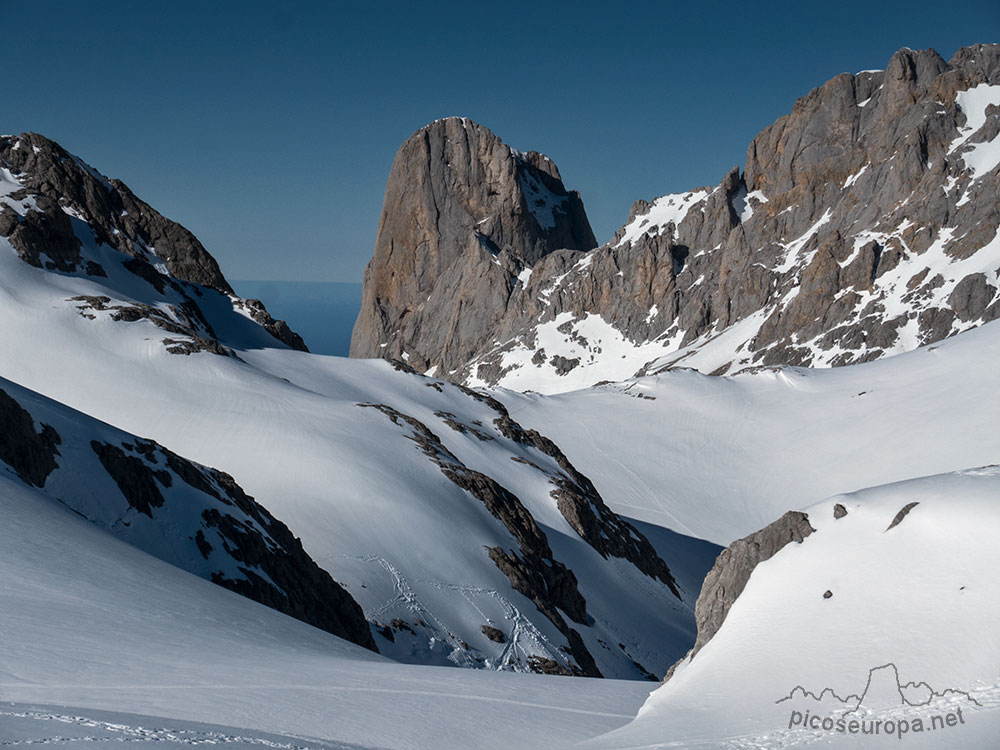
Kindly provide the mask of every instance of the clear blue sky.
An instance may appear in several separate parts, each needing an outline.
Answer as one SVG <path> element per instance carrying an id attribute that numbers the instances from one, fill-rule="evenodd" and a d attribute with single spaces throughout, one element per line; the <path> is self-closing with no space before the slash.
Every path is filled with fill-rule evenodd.
<path id="1" fill-rule="evenodd" d="M 50 2 L 41 5 L 3 0 L 3 132 L 38 131 L 58 141 L 109 176 L 120 177 L 153 206 L 195 231 L 232 279 L 359 281 L 374 240 L 386 178 L 398 145 L 421 125 L 444 115 L 465 115 L 487 126 L 515 148 L 543 150 L 558 163 L 567 186 L 580 190 L 599 242 L 621 225 L 633 200 L 718 182 L 729 167 L 743 162 L 748 142 L 756 132 L 790 109 L 795 99 L 839 72 L 883 67 L 897 47 L 935 47 L 946 59 L 962 44 L 1000 41 L 1000 4 L 997 0 L 932 2 L 794 2 L 634 3 L 528 2 L 291 3 L 231 2 Z"/>

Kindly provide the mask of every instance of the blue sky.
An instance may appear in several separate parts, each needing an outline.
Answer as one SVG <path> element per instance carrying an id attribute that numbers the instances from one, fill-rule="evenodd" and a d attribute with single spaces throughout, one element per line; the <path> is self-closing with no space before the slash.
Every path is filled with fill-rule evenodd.
<path id="1" fill-rule="evenodd" d="M 399 143 L 424 124 L 443 115 L 465 115 L 487 126 L 515 148 L 541 150 L 557 162 L 568 187 L 580 190 L 599 242 L 621 225 L 633 200 L 718 182 L 731 166 L 742 163 L 752 135 L 789 110 L 795 99 L 839 72 L 883 67 L 895 49 L 934 47 L 947 59 L 962 44 L 1000 41 L 1000 4 L 996 0 L 936 2 L 624 3 L 505 2 L 501 3 L 361 3 L 155 2 L 49 2 L 42 6 L 2 0 L 5 32 L 2 50 L 5 95 L 1 131 L 9 133 L 33 130 L 51 137 L 110 176 L 120 177 L 153 206 L 196 232 L 230 278 L 358 282 L 373 245 L 386 178 Z"/>

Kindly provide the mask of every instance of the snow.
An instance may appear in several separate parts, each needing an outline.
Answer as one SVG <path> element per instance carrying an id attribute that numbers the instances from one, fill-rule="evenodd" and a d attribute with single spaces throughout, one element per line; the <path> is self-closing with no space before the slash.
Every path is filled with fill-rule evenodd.
<path id="1" fill-rule="evenodd" d="M 621 560 L 606 560 L 582 542 L 558 510 L 547 476 L 522 460 L 558 471 L 554 460 L 495 431 L 493 409 L 444 381 L 395 371 L 388 363 L 319 356 L 283 348 L 235 307 L 235 300 L 206 289 L 199 301 L 216 332 L 240 357 L 168 355 L 152 323 L 83 318 L 69 296 L 100 294 L 168 309 L 177 300 L 121 269 L 122 256 L 96 242 L 78 217 L 71 219 L 87 255 L 106 267 L 108 279 L 51 273 L 26 265 L 0 238 L 0 376 L 63 402 L 37 402 L 38 413 L 70 435 L 71 407 L 133 433 L 153 438 L 181 454 L 227 471 L 301 538 L 307 551 L 357 598 L 371 620 L 403 619 L 418 631 L 413 637 L 379 638 L 380 657 L 170 566 L 167 547 L 151 556 L 56 503 L 85 479 L 95 511 L 112 492 L 68 451 L 45 490 L 30 489 L 0 467 L 0 613 L 0 721 L 6 742 L 221 744 L 236 746 L 407 748 L 656 747 L 796 748 L 827 741 L 847 748 L 851 739 L 789 727 L 790 710 L 819 709 L 803 691 L 855 694 L 890 677 L 970 694 L 974 709 L 959 692 L 941 696 L 932 711 L 968 708 L 969 723 L 949 731 L 948 747 L 986 748 L 1000 732 L 1000 643 L 994 634 L 1000 599 L 994 550 L 1000 527 L 1000 470 L 989 466 L 1000 452 L 995 364 L 1000 361 L 1000 322 L 985 324 L 937 344 L 862 365 L 828 370 L 767 368 L 712 378 L 683 367 L 731 371 L 768 310 L 678 350 L 684 332 L 670 327 L 653 341 L 633 342 L 599 316 L 561 314 L 503 355 L 509 384 L 556 395 L 495 390 L 515 420 L 552 438 L 614 508 L 650 538 L 679 580 L 683 602 Z M 423 421 L 468 468 L 497 477 L 524 502 L 560 559 L 576 573 L 592 621 L 577 627 L 605 675 L 637 678 L 631 657 L 659 675 L 694 640 L 691 606 L 718 546 L 758 529 L 790 508 L 806 508 L 816 533 L 759 566 L 717 636 L 663 688 L 639 681 L 570 679 L 517 673 L 528 655 L 558 656 L 566 640 L 492 564 L 483 547 L 512 545 L 512 538 L 480 504 L 448 481 L 399 425 L 357 403 L 383 403 Z M 917 263 L 944 282 L 928 299 L 940 302 L 968 272 L 987 272 L 993 284 L 1000 261 L 1000 233 L 965 261 L 947 255 L 957 231 L 946 226 L 923 253 L 881 277 L 886 318 L 904 309 L 902 295 Z M 653 214 L 680 216 L 706 197 L 702 190 L 629 224 L 633 239 L 652 229 Z M 530 362 L 538 349 L 582 360 L 567 376 Z M 864 702 L 862 715 L 897 721 L 913 711 Z M 903 233 L 903 225 L 857 231 L 853 246 Z M 587 387 L 654 360 L 649 376 Z M 784 249 L 796 257 L 830 214 Z M 440 415 L 446 412 L 492 440 L 454 431 Z M 509 640 L 494 645 L 479 630 L 484 623 L 502 628 Z M 908 321 L 897 347 L 916 346 L 916 321 Z M 0 175 L 1 200 L 20 188 L 10 173 Z M 939 747 L 934 734 L 906 739 L 911 747 Z M 902 506 L 918 502 L 898 527 L 885 531 Z M 847 518 L 833 520 L 835 501 L 849 508 Z"/>
<path id="2" fill-rule="evenodd" d="M 706 189 L 700 189 L 684 193 L 671 194 L 655 199 L 647 213 L 637 216 L 628 224 L 624 228 L 624 233 L 614 247 L 620 247 L 656 230 L 657 234 L 662 233 L 668 223 L 679 224 L 691 209 L 703 202 L 711 192 Z"/>
<path id="3" fill-rule="evenodd" d="M 961 152 L 966 168 L 970 170 L 974 181 L 991 172 L 1000 164 L 1000 136 L 996 136 L 988 142 L 970 143 L 971 137 L 985 125 L 987 118 L 986 110 L 992 105 L 1000 107 L 1000 85 L 991 85 L 983 83 L 964 91 L 956 92 L 956 105 L 965 115 L 967 124 L 959 129 L 959 134 L 949 147 L 947 153 L 950 154 L 968 144 Z"/>
<path id="4" fill-rule="evenodd" d="M 790 242 L 781 245 L 785 253 L 784 260 L 773 269 L 779 274 L 787 272 L 793 268 L 799 266 L 804 267 L 808 264 L 808 260 L 801 260 L 799 256 L 802 249 L 821 227 L 828 223 L 832 215 L 832 211 L 828 208 L 818 220 L 798 238 Z"/>
<path id="5" fill-rule="evenodd" d="M 788 510 L 859 488 L 995 462 L 1000 452 L 1000 403 L 990 395 L 995 387 L 994 363 L 1000 362 L 1000 324 L 993 322 L 931 346 L 864 364 L 832 369 L 774 368 L 727 377 L 710 377 L 691 370 L 676 370 L 601 387 L 549 396 L 504 391 L 502 397 L 513 416 L 527 426 L 543 429 L 576 465 L 587 466 L 598 489 L 616 512 L 724 545 L 756 530 Z M 638 389 L 656 400 L 631 398 Z"/>
<path id="6" fill-rule="evenodd" d="M 902 748 L 992 748 L 1000 731 L 1000 643 L 994 628 L 1000 612 L 1000 581 L 995 574 L 995 539 L 1000 530 L 1000 467 L 986 467 L 892 484 L 828 499 L 806 509 L 814 533 L 759 565 L 715 637 L 665 685 L 654 692 L 631 725 L 584 744 L 588 748 L 674 747 L 795 748 L 817 745 L 848 748 L 865 746 L 863 736 L 794 726 L 793 710 L 837 718 L 891 721 Z M 963 710 L 964 719 L 931 731 L 931 717 Z M 897 527 L 887 530 L 899 511 L 917 502 Z M 833 504 L 845 505 L 848 515 L 834 520 Z M 900 720 L 907 721 L 907 733 L 897 730 Z M 911 730 L 920 718 L 924 733 Z M 809 698 L 826 690 L 823 701 Z"/>
<path id="7" fill-rule="evenodd" d="M 754 211 L 753 202 L 766 203 L 768 199 L 759 189 L 748 193 L 745 186 L 741 185 L 737 191 L 732 197 L 731 202 L 734 210 L 739 217 L 741 222 L 747 222 L 753 215 Z"/>
<path id="8" fill-rule="evenodd" d="M 871 164 L 865 164 L 858 172 L 849 176 L 845 181 L 842 187 L 846 189 L 854 185 L 860 178 L 868 168 Z"/>
<path id="9" fill-rule="evenodd" d="M 183 456 L 233 474 L 245 490 L 301 536 L 305 550 L 347 588 L 373 620 L 425 621 L 413 636 L 398 634 L 394 645 L 379 637 L 379 647 L 395 659 L 450 666 L 474 662 L 479 668 L 525 670 L 528 656 L 562 659 L 566 639 L 529 599 L 517 592 L 484 551 L 488 547 L 513 545 L 512 537 L 481 503 L 449 481 L 408 437 L 409 433 L 375 410 L 358 408 L 357 403 L 384 403 L 425 423 L 468 468 L 495 476 L 523 502 L 547 535 L 556 558 L 575 571 L 591 622 L 577 627 L 605 676 L 641 678 L 633 659 L 659 674 L 693 639 L 692 602 L 712 555 L 677 557 L 675 535 L 652 532 L 683 589 L 684 602 L 634 568 L 605 560 L 574 531 L 556 507 L 548 472 L 560 471 L 553 459 L 512 442 L 494 430 L 495 411 L 450 385 L 428 388 L 429 379 L 395 371 L 387 362 L 339 359 L 288 350 L 233 308 L 230 298 L 207 289 L 199 302 L 217 334 L 241 359 L 201 353 L 185 357 L 167 353 L 161 341 L 165 333 L 147 321 L 121 322 L 102 312 L 93 320 L 82 317 L 69 297 L 100 294 L 155 305 L 168 304 L 150 285 L 121 268 L 119 255 L 105 246 L 86 245 L 85 252 L 107 268 L 108 279 L 50 273 L 23 263 L 0 239 L 0 318 L 7 322 L 0 333 L 0 375 L 134 434 L 152 438 Z M 459 433 L 442 421 L 445 412 L 467 425 L 480 422 L 491 440 Z M 494 644 L 480 630 L 489 621 L 513 637 L 508 645 Z M 624 645 L 631 656 L 602 647 L 598 641 Z M 545 469 L 512 461 L 517 456 Z M 622 611 L 636 615 L 623 622 Z"/>
<path id="10" fill-rule="evenodd" d="M 518 176 L 528 209 L 542 228 L 546 230 L 553 229 L 556 225 L 556 212 L 566 214 L 565 205 L 567 199 L 565 195 L 560 196 L 550 190 L 535 176 L 522 170 Z"/>
<path id="11" fill-rule="evenodd" d="M 398 748 L 528 747 L 536 742 L 561 747 L 625 723 L 649 692 L 649 683 L 590 680 L 399 665 L 188 574 L 108 535 L 5 473 L 0 473 L 0 556 L 5 582 L 0 591 L 0 609 L 4 614 L 4 637 L 0 641 L 0 720 L 4 741 L 22 737 L 37 742 L 82 735 L 96 740 L 192 744 L 197 739 L 240 747 L 278 742 L 277 747 Z M 187 722 L 207 722 L 216 726 L 189 726 Z"/>
<path id="12" fill-rule="evenodd" d="M 563 311 L 553 319 L 539 324 L 534 328 L 532 340 L 518 340 L 501 348 L 500 367 L 506 372 L 501 383 L 506 388 L 529 390 L 541 393 L 557 393 L 588 387 L 601 380 L 620 379 L 624 373 L 631 374 L 650 361 L 662 356 L 675 342 L 660 339 L 637 343 L 598 315 L 590 313 L 579 316 Z M 580 360 L 579 364 L 567 373 L 560 375 L 550 361 L 554 356 Z M 487 385 L 475 375 L 476 362 L 471 367 L 470 385 L 478 386 Z M 531 360 L 540 349 L 545 351 L 545 361 L 538 366 Z M 659 310 L 653 307 L 647 315 L 646 322 L 651 324 Z M 550 288 L 542 293 L 545 298 L 552 292 Z"/>

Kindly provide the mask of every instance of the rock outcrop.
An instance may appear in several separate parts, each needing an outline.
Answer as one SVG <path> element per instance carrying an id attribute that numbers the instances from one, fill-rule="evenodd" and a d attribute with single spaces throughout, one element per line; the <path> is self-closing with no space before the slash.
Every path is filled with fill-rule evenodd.
<path id="1" fill-rule="evenodd" d="M 108 257 L 87 257 L 94 248 L 110 248 L 120 254 L 112 261 L 148 284 L 172 309 L 173 317 L 148 305 L 130 305 L 131 313 L 125 320 L 149 319 L 173 333 L 192 337 L 175 345 L 177 353 L 208 350 L 221 355 L 231 353 L 216 337 L 200 307 L 202 298 L 217 291 L 279 341 L 295 349 L 306 350 L 305 342 L 283 322 L 272 318 L 259 300 L 238 299 L 214 259 L 190 231 L 160 214 L 136 196 L 122 181 L 108 178 L 54 142 L 34 132 L 0 138 L 0 237 L 5 237 L 21 259 L 37 268 L 109 280 Z"/>
<path id="2" fill-rule="evenodd" d="M 352 336 L 351 356 L 403 358 L 420 371 L 448 372 L 465 364 L 491 340 L 496 323 L 505 313 L 510 295 L 518 286 L 518 275 L 555 250 L 585 251 L 597 246 L 578 193 L 565 190 L 555 164 L 541 153 L 513 151 L 488 129 L 464 118 L 445 118 L 420 129 L 404 143 L 397 154 L 388 181 L 374 254 L 366 270 L 362 308 Z"/>
<path id="3" fill-rule="evenodd" d="M 89 521 L 150 554 L 258 602 L 372 650 L 377 650 L 365 616 L 354 598 L 307 554 L 298 538 L 224 472 L 189 461 L 153 441 L 129 435 L 0 378 L 0 419 L 5 427 L 0 434 L 0 472 L 9 467 L 21 481 L 42 491 Z"/>
<path id="4" fill-rule="evenodd" d="M 520 499 L 490 476 L 468 468 L 446 448 L 439 437 L 420 421 L 385 404 L 360 403 L 360 407 L 377 409 L 386 415 L 393 423 L 411 429 L 409 436 L 450 481 L 478 500 L 505 528 L 517 545 L 516 549 L 497 545 L 486 549 L 490 559 L 508 579 L 514 589 L 532 601 L 540 613 L 550 620 L 568 641 L 568 648 L 573 660 L 564 667 L 566 674 L 598 677 L 602 675 L 578 631 L 568 624 L 562 613 L 580 625 L 586 625 L 588 618 L 585 599 L 579 591 L 576 575 L 554 556 L 547 537 Z M 532 669 L 540 671 L 536 663 Z"/>
<path id="5" fill-rule="evenodd" d="M 745 588 L 756 566 L 769 559 L 791 542 L 800 543 L 814 531 L 806 514 L 799 511 L 789 511 L 780 518 L 762 529 L 734 542 L 721 552 L 705 579 L 695 606 L 695 617 L 697 628 L 697 636 L 695 644 L 686 656 L 671 668 L 664 679 L 669 679 L 679 664 L 694 657 L 720 628 L 734 603 Z"/>
<path id="6" fill-rule="evenodd" d="M 751 367 L 784 365 L 835 366 L 865 361 L 928 344 L 1000 316 L 1000 57 L 1000 44 L 962 48 L 947 62 L 932 50 L 899 50 L 883 70 L 839 75 L 797 101 L 791 112 L 757 135 L 749 145 L 744 169 L 734 167 L 717 186 L 635 203 L 625 224 L 607 244 L 586 253 L 566 249 L 523 257 L 523 267 L 499 256 L 488 278 L 449 284 L 444 300 L 426 284 L 417 292 L 412 279 L 427 275 L 457 280 L 457 273 L 411 252 L 394 272 L 408 276 L 384 318 L 384 328 L 409 336 L 455 338 L 452 331 L 477 328 L 455 351 L 466 351 L 478 337 L 485 342 L 469 360 L 427 358 L 388 339 L 352 351 L 357 356 L 398 356 L 406 350 L 414 367 L 469 384 L 552 389 L 588 386 L 602 379 L 620 379 L 682 365 L 719 375 Z M 414 225 L 430 247 L 437 226 L 387 200 L 382 227 Z M 367 306 L 357 330 L 366 330 L 370 304 L 386 288 L 373 274 L 386 267 L 384 244 L 394 239 L 382 236 L 366 280 Z M 408 310 L 436 310 L 447 302 L 451 313 L 435 318 L 433 331 L 407 329 Z M 394 196 L 403 188 L 391 181 Z"/>

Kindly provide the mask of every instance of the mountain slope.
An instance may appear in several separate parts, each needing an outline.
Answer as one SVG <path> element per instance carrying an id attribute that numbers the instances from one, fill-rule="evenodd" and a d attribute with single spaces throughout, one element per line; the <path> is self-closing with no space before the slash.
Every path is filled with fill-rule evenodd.
<path id="1" fill-rule="evenodd" d="M 319 568 L 284 524 L 248 496 L 229 475 L 188 461 L 156 443 L 120 431 L 0 378 L 0 419 L 5 427 L 0 439 L 0 471 L 11 474 L 119 538 L 178 567 L 374 651 L 374 641 L 360 607 L 326 572 Z"/>
<path id="2" fill-rule="evenodd" d="M 108 178 L 54 142 L 34 132 L 0 137 L 0 234 L 24 261 L 37 267 L 87 277 L 112 279 L 113 288 L 126 290 L 136 298 L 124 307 L 108 304 L 119 301 L 101 298 L 81 300 L 83 309 L 109 310 L 113 318 L 129 320 L 147 319 L 183 340 L 164 339 L 164 344 L 176 354 L 205 349 L 218 353 L 222 351 L 209 318 L 211 309 L 237 308 L 276 339 L 293 348 L 306 349 L 304 342 L 281 321 L 274 320 L 259 301 L 237 299 L 214 259 L 188 230 L 156 212 L 120 181 Z"/>
<path id="3" fill-rule="evenodd" d="M 458 747 L 564 746 L 623 724 L 649 692 L 649 683 L 587 680 L 401 665 L 206 582 L 118 540 L 21 481 L 0 472 L 0 568 L 5 574 L 0 592 L 0 735 L 6 743 L 26 739 L 77 746 L 67 741 L 85 727 L 84 736 L 103 738 L 104 743 L 156 741 L 158 747 L 207 743 L 227 746 L 393 748 Z M 216 733 L 221 727 L 189 727 L 182 722 L 207 722 L 240 728 Z M 24 713 L 54 717 L 48 720 L 17 716 Z"/>
<path id="4" fill-rule="evenodd" d="M 640 520 L 725 544 L 755 531 L 787 511 L 836 494 L 895 481 L 995 462 L 1000 454 L 1000 404 L 993 396 L 1000 353 L 1000 323 L 994 322 L 918 350 L 857 365 L 829 369 L 772 368 L 719 378 L 688 370 L 676 370 L 570 393 L 548 396 L 501 391 L 497 395 L 525 426 L 542 426 L 573 462 L 588 468 L 603 496 L 616 511 Z"/>
<path id="5" fill-rule="evenodd" d="M 1000 530 L 1000 470 L 996 466 L 922 478 L 835 497 L 805 509 L 814 531 L 758 565 L 715 636 L 652 695 L 631 725 L 585 745 L 611 749 L 667 746 L 757 748 L 822 746 L 856 747 L 896 738 L 911 748 L 980 748 L 992 746 L 1000 726 L 1000 645 L 993 625 L 1000 612 L 1000 587 L 993 572 L 993 541 Z M 806 723 L 806 712 L 820 719 Z"/>
<path id="6" fill-rule="evenodd" d="M 714 558 L 715 546 L 654 529 L 648 534 L 612 512 L 588 476 L 540 431 L 524 430 L 495 399 L 381 363 L 339 360 L 291 350 L 276 340 L 236 298 L 173 277 L 167 267 L 137 277 L 129 257 L 99 240 L 99 232 L 79 220 L 73 267 L 37 265 L 22 257 L 9 236 L 0 241 L 0 375 L 134 434 L 146 435 L 177 452 L 227 472 L 301 538 L 305 551 L 357 598 L 374 629 L 379 651 L 407 662 L 653 679 L 686 651 L 694 637 L 692 608 L 700 580 Z M 28 201 L 16 204 L 20 223 L 43 222 Z M 105 275 L 86 273 L 87 264 L 99 264 Z"/>

